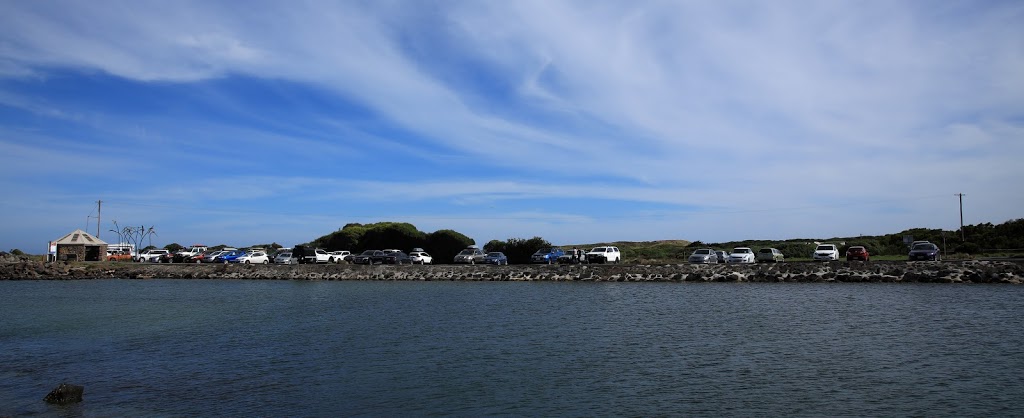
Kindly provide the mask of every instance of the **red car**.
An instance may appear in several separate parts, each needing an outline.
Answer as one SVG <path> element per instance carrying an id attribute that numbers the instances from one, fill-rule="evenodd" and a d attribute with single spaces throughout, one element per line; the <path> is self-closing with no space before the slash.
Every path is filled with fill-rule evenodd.
<path id="1" fill-rule="evenodd" d="M 858 260 L 865 261 L 869 261 L 870 257 L 868 250 L 862 246 L 853 246 L 848 248 L 846 255 L 847 261 Z"/>

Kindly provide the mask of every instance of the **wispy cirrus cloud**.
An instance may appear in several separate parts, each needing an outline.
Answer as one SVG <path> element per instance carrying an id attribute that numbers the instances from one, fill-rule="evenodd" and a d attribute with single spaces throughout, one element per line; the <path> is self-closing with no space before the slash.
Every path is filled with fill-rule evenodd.
<path id="1" fill-rule="evenodd" d="M 566 238 L 592 230 L 594 205 L 631 213 L 691 214 L 696 218 L 689 233 L 735 236 L 764 230 L 754 221 L 709 222 L 706 217 L 741 213 L 752 208 L 799 208 L 836 221 L 811 227 L 836 235 L 859 229 L 868 219 L 834 214 L 867 202 L 884 233 L 916 226 L 954 227 L 953 221 L 914 198 L 964 192 L 977 199 L 979 222 L 1017 217 L 1022 197 L 1004 192 L 1024 178 L 1018 163 L 1024 90 L 1024 37 L 1018 26 L 1024 7 L 1013 3 L 740 3 L 524 1 L 512 2 L 354 2 L 252 3 L 243 9 L 221 2 L 10 2 L 0 20 L 0 145 L 10 151 L 5 170 L 13 175 L 33 166 L 63 166 L 81 155 L 108 169 L 131 167 L 134 178 L 117 188 L 100 185 L 89 191 L 125 201 L 184 202 L 206 208 L 249 206 L 275 213 L 302 213 L 318 219 L 336 214 L 416 215 L 401 204 L 414 205 L 429 217 L 449 211 L 465 218 L 518 213 L 557 213 L 572 221 L 555 229 L 522 222 Z M 666 229 L 664 218 L 638 216 L 631 220 L 613 215 L 609 234 L 659 239 Z M 168 187 L 147 188 L 147 178 L 203 177 L 197 184 L 166 180 Z M 36 190 L 58 193 L 66 187 L 49 178 L 38 178 Z M 481 220 L 477 234 L 508 233 L 509 229 Z M 777 226 L 780 231 L 803 231 L 798 217 Z M 282 201 L 301 202 L 306 211 L 281 211 Z M 901 209 L 886 216 L 878 201 L 892 202 Z M 170 211 L 161 221 L 181 226 Z M 319 234 L 318 223 L 304 233 Z"/>

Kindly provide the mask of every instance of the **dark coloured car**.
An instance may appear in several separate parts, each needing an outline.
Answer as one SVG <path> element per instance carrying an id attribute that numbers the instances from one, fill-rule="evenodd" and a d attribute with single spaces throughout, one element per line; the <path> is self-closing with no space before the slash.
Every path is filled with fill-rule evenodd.
<path id="1" fill-rule="evenodd" d="M 402 251 L 392 251 L 388 252 L 385 252 L 381 258 L 381 264 L 413 264 L 412 258 L 409 255 Z"/>
<path id="2" fill-rule="evenodd" d="M 488 252 L 483 259 L 483 263 L 487 264 L 502 265 L 508 265 L 508 261 L 505 254 L 501 252 Z"/>
<path id="3" fill-rule="evenodd" d="M 364 264 L 368 265 L 373 264 L 373 256 L 376 254 L 382 256 L 383 252 L 379 250 L 366 250 L 361 253 L 357 255 L 352 258 L 352 264 Z"/>
<path id="4" fill-rule="evenodd" d="M 939 248 L 934 244 L 925 242 L 927 243 L 921 243 L 914 245 L 908 255 L 908 260 L 911 261 L 921 260 L 926 261 L 941 261 L 941 256 Z"/>
<path id="5" fill-rule="evenodd" d="M 865 261 L 870 261 L 870 255 L 868 251 L 865 247 L 861 246 L 852 246 L 847 249 L 846 255 L 847 261 L 852 261 L 856 260 Z"/>
<path id="6" fill-rule="evenodd" d="M 549 247 L 539 249 L 533 254 L 530 259 L 532 263 L 545 263 L 550 264 L 555 263 L 560 256 L 564 255 L 564 251 L 562 249 L 555 247 L 553 248 Z"/>

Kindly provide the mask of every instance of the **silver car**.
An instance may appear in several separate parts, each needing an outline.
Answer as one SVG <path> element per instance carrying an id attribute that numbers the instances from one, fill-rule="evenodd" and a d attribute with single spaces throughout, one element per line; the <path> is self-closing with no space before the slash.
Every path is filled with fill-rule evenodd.
<path id="1" fill-rule="evenodd" d="M 290 252 L 280 252 L 274 257 L 273 262 L 275 264 L 297 264 L 297 259 L 293 258 L 292 253 Z"/>
<path id="2" fill-rule="evenodd" d="M 713 263 L 718 264 L 718 257 L 713 249 L 698 249 L 689 256 L 688 260 L 690 263 L 709 264 Z"/>

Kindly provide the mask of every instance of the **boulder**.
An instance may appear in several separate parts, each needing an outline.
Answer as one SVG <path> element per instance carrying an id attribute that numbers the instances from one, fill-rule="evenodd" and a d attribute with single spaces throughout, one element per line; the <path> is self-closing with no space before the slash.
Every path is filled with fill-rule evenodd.
<path id="1" fill-rule="evenodd" d="M 47 395 L 44 399 L 47 403 L 63 405 L 82 401 L 82 397 L 84 390 L 83 386 L 61 383 Z"/>

